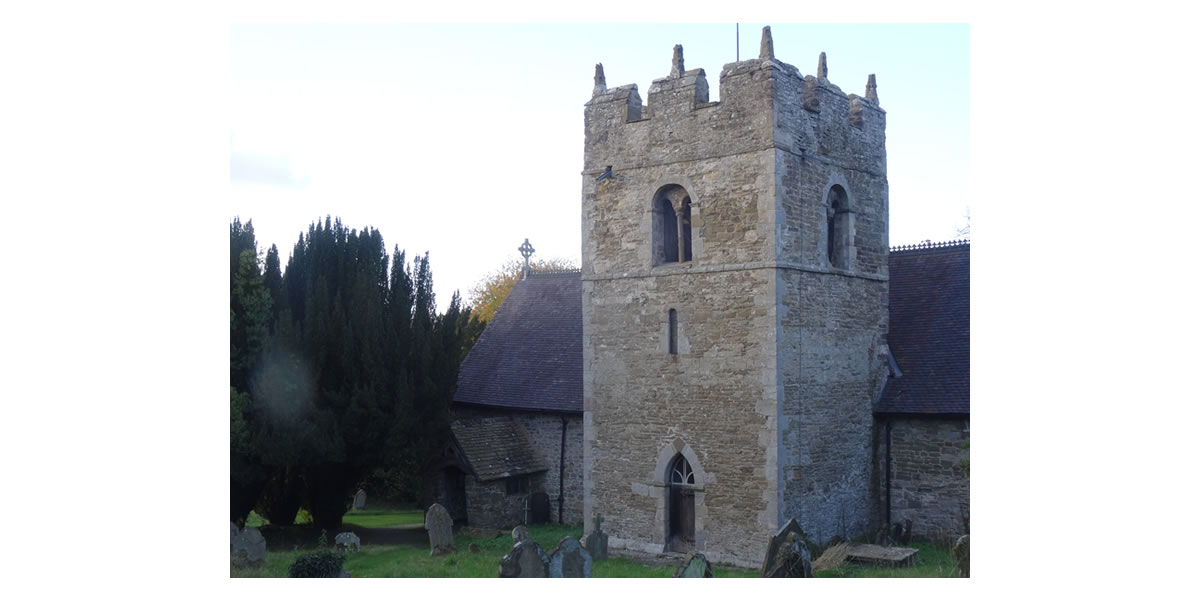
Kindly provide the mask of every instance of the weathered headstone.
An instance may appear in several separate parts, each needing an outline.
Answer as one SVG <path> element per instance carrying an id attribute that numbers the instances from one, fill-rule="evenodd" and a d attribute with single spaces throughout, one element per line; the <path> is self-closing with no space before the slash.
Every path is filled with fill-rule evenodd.
<path id="1" fill-rule="evenodd" d="M 898 536 L 896 536 L 896 540 L 900 545 L 905 546 L 909 545 L 911 543 L 912 533 L 912 527 L 913 523 L 911 519 L 904 519 L 902 527 Z"/>
<path id="2" fill-rule="evenodd" d="M 807 537 L 793 517 L 770 539 L 760 574 L 763 578 L 788 578 L 813 577 L 810 554 L 807 545 Z"/>
<path id="3" fill-rule="evenodd" d="M 969 567 L 970 563 L 969 554 L 969 534 L 959 537 L 952 549 L 952 554 L 961 576 L 969 578 Z"/>
<path id="4" fill-rule="evenodd" d="M 549 558 L 537 543 L 531 540 L 516 543 L 510 551 L 501 560 L 499 568 L 499 576 L 503 578 L 547 578 L 549 573 Z"/>
<path id="5" fill-rule="evenodd" d="M 266 544 L 265 539 L 256 527 L 245 527 L 233 540 L 231 546 L 231 560 L 234 566 L 245 568 L 256 568 L 261 567 L 265 564 L 266 552 Z"/>
<path id="6" fill-rule="evenodd" d="M 582 544 L 591 556 L 593 561 L 602 561 L 607 559 L 607 545 L 608 535 L 601 530 L 602 516 L 598 514 L 594 517 L 594 528 L 592 532 L 585 535 L 581 540 Z"/>
<path id="7" fill-rule="evenodd" d="M 349 532 L 343 532 L 335 536 L 335 549 L 352 553 L 360 551 L 360 539 L 355 533 Z"/>
<path id="8" fill-rule="evenodd" d="M 428 532 L 432 557 L 456 552 L 452 531 L 453 521 L 447 510 L 440 504 L 434 503 L 428 509 L 425 516 L 425 528 Z"/>
<path id="9" fill-rule="evenodd" d="M 550 555 L 548 569 L 550 578 L 590 578 L 592 574 L 592 558 L 586 549 L 582 546 L 578 540 L 569 536 L 562 538 Z"/>
<path id="10" fill-rule="evenodd" d="M 875 544 L 880 546 L 889 547 L 893 545 L 893 540 L 891 534 L 891 527 L 885 524 L 881 526 L 880 530 L 877 533 L 874 540 Z"/>
<path id="11" fill-rule="evenodd" d="M 353 505 L 354 510 L 361 510 L 365 509 L 366 501 L 366 491 L 360 488 L 354 496 Z"/>
<path id="12" fill-rule="evenodd" d="M 714 577 L 712 572 L 710 563 L 703 554 L 696 552 L 692 552 L 686 556 L 674 575 L 675 578 L 710 578 Z"/>
<path id="13" fill-rule="evenodd" d="M 532 539 L 527 527 L 523 525 L 519 525 L 512 530 L 512 537 L 514 542 L 522 542 L 531 541 Z"/>
<path id="14" fill-rule="evenodd" d="M 240 531 L 236 524 L 230 521 L 231 529 L 231 550 L 232 548 L 233 541 L 240 532 Z"/>

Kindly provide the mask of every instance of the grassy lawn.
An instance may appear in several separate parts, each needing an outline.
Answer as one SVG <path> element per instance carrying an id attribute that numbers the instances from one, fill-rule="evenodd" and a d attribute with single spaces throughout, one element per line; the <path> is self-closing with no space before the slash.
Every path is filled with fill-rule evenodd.
<path id="1" fill-rule="evenodd" d="M 428 548 L 391 545 L 366 545 L 357 553 L 349 555 L 343 567 L 356 578 L 368 577 L 413 578 L 497 578 L 500 560 L 512 547 L 511 537 L 507 535 L 492 539 L 473 538 L 459 534 L 455 539 L 458 552 L 451 555 L 432 557 Z M 914 568 L 902 569 L 873 568 L 845 565 L 833 570 L 817 572 L 817 577 L 950 577 L 955 572 L 948 548 L 916 543 L 912 546 L 919 548 Z M 625 558 L 612 558 L 593 564 L 593 576 L 599 578 L 668 578 L 674 575 L 675 567 L 649 567 Z M 230 577 L 286 577 L 288 566 L 303 554 L 316 551 L 311 549 L 268 551 L 266 566 L 261 569 L 230 569 Z M 379 511 L 357 511 L 346 514 L 346 523 L 375 527 L 420 522 L 420 511 L 405 511 L 390 513 Z M 581 537 L 583 530 L 581 526 L 539 525 L 530 527 L 531 536 L 549 554 L 563 536 Z M 758 577 L 758 571 L 716 566 L 713 570 L 716 577 Z M 472 542 L 478 546 L 479 553 L 469 552 L 468 547 Z M 352 516 L 364 517 L 367 521 L 351 520 Z M 412 512 L 419 517 L 413 522 Z"/>
<path id="2" fill-rule="evenodd" d="M 394 511 L 369 510 L 353 510 L 345 514 L 342 523 L 364 527 L 391 527 L 403 525 L 423 524 L 424 514 L 419 510 Z"/>
<path id="3" fill-rule="evenodd" d="M 421 510 L 390 510 L 378 509 L 376 510 L 352 510 L 346 513 L 343 518 L 343 524 L 365 527 L 392 527 L 404 525 L 422 524 L 424 516 Z M 262 528 L 267 522 L 263 517 L 252 511 L 246 519 L 246 526 Z M 295 520 L 295 524 L 305 524 L 311 522 L 311 517 L 305 510 L 299 510 Z"/>

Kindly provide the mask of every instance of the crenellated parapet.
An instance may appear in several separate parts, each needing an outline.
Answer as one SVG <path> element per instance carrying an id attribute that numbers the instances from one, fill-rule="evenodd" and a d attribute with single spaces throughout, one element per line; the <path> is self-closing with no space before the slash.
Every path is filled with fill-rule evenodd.
<path id="1" fill-rule="evenodd" d="M 685 69 L 683 47 L 675 45 L 668 75 L 652 82 L 644 106 L 636 84 L 606 88 L 602 65 L 598 65 L 592 97 L 586 105 L 586 147 L 596 160 L 585 163 L 585 171 L 602 169 L 613 161 L 600 155 L 634 158 L 640 153 L 643 161 L 679 160 L 712 152 L 704 146 L 719 141 L 731 153 L 773 146 L 798 154 L 823 155 L 833 160 L 860 162 L 882 175 L 885 167 L 884 143 L 885 113 L 880 106 L 874 73 L 869 76 L 864 95 L 848 94 L 830 80 L 826 54 L 821 52 L 815 74 L 809 75 L 775 57 L 770 27 L 764 27 L 759 58 L 725 64 L 719 75 L 720 102 L 709 101 L 709 86 L 704 69 Z M 694 145 L 698 152 L 691 153 L 682 145 Z"/>

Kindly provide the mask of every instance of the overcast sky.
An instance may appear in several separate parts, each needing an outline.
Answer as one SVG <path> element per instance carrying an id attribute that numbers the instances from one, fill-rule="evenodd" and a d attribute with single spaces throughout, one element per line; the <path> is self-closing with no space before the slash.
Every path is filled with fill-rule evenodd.
<path id="1" fill-rule="evenodd" d="M 528 237 L 538 257 L 580 260 L 580 205 L 584 103 L 590 98 L 595 64 L 603 62 L 609 88 L 636 82 L 644 102 L 652 81 L 669 74 L 673 45 L 683 44 L 686 69 L 705 68 L 712 100 L 719 100 L 719 75 L 725 63 L 757 57 L 763 23 L 699 25 L 235 25 L 231 30 L 230 216 L 253 221 L 261 249 L 278 244 L 284 264 L 301 232 L 326 214 L 341 218 L 349 228 L 379 228 L 390 251 L 397 243 L 410 257 L 429 250 L 440 309 L 457 289 L 465 296 L 473 284 L 517 253 L 516 248 Z M 819 52 L 826 51 L 830 80 L 847 93 L 863 94 L 868 74 L 876 74 L 881 105 L 886 111 L 892 245 L 954 238 L 968 211 L 969 83 L 969 28 L 965 25 L 797 25 L 771 22 L 776 57 L 807 74 L 815 73 Z"/>

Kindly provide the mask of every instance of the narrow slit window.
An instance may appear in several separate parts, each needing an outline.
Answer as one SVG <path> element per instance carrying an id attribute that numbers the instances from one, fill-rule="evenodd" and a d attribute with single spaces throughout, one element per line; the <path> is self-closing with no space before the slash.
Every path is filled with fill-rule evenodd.
<path id="1" fill-rule="evenodd" d="M 677 311 L 674 309 L 670 309 L 668 313 L 668 341 L 669 353 L 673 355 L 678 354 L 678 328 Z"/>

